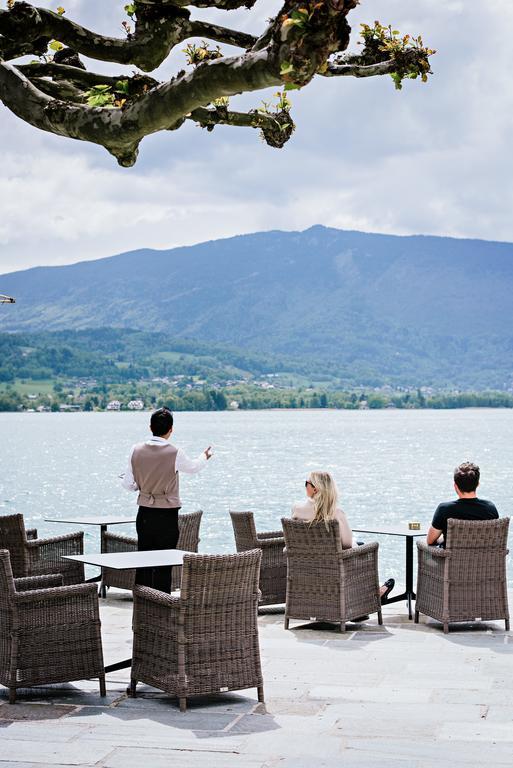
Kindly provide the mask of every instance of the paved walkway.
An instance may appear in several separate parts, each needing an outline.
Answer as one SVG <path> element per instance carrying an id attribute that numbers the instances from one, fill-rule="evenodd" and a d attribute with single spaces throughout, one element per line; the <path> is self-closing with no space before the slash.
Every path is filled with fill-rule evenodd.
<path id="1" fill-rule="evenodd" d="M 180 714 L 175 700 L 140 684 L 138 699 L 127 699 L 125 691 L 129 675 L 128 669 L 108 676 L 108 699 L 101 699 L 94 681 L 22 692 L 18 704 L 9 706 L 5 689 L 0 686 L 0 767 L 95 766 L 106 768 L 167 768 L 174 764 L 183 768 L 229 768 L 242 765 L 254 768 L 433 768 L 483 765 L 512 768 L 513 755 L 513 633 L 503 633 L 503 623 L 461 625 L 446 637 L 438 624 L 429 620 L 417 626 L 407 620 L 402 603 L 385 608 L 385 627 L 379 627 L 374 618 L 343 635 L 331 627 L 316 625 L 315 630 L 291 621 L 292 631 L 284 632 L 280 613 L 260 617 L 261 642 L 266 706 L 257 704 L 255 690 L 190 700 L 188 713 Z M 112 590 L 101 609 L 106 664 L 130 656 L 131 598 L 124 592 Z"/>

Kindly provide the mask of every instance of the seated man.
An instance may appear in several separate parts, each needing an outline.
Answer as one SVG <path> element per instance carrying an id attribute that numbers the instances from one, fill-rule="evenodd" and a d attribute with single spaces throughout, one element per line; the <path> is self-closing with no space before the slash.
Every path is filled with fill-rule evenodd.
<path id="1" fill-rule="evenodd" d="M 465 462 L 457 467 L 454 472 L 454 488 L 459 498 L 455 501 L 440 503 L 436 510 L 426 538 L 429 545 L 439 544 L 444 547 L 447 533 L 447 519 L 472 520 L 480 521 L 499 518 L 497 509 L 492 502 L 478 498 L 476 492 L 480 478 L 480 470 L 478 466 L 470 462 Z"/>

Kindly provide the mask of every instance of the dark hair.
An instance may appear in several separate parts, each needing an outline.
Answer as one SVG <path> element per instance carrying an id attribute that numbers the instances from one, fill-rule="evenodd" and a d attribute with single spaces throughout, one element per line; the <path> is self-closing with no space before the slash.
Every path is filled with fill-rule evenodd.
<path id="1" fill-rule="evenodd" d="M 150 419 L 150 428 L 154 436 L 163 436 L 169 432 L 173 425 L 173 416 L 170 410 L 166 407 L 162 407 L 153 412 Z"/>
<path id="2" fill-rule="evenodd" d="M 461 492 L 467 493 L 475 491 L 479 484 L 480 476 L 480 470 L 478 466 L 471 462 L 464 462 L 454 469 L 454 481 Z"/>

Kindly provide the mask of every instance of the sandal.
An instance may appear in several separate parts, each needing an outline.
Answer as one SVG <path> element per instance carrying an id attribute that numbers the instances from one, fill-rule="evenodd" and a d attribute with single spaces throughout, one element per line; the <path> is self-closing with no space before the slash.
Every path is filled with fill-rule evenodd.
<path id="1" fill-rule="evenodd" d="M 387 587 L 386 588 L 384 593 L 380 596 L 382 600 L 386 599 L 395 586 L 395 580 L 394 578 L 390 578 L 384 582 L 383 586 Z"/>

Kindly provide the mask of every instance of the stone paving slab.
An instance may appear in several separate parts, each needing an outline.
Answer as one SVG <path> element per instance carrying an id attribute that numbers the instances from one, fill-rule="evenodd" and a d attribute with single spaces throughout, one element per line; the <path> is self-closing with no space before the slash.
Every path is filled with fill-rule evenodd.
<path id="1" fill-rule="evenodd" d="M 187 713 L 180 713 L 176 699 L 141 683 L 135 700 L 126 697 L 129 669 L 108 675 L 106 699 L 99 696 L 97 680 L 20 691 L 18 705 L 7 704 L 7 690 L 0 688 L 0 768 L 59 768 L 64 765 L 103 768 L 158 768 L 176 763 L 182 768 L 229 768 L 243 764 L 249 768 L 424 768 L 456 768 L 482 765 L 483 757 L 496 768 L 513 765 L 513 633 L 505 633 L 500 622 L 462 624 L 445 636 L 436 622 L 422 619 L 418 626 L 408 620 L 401 603 L 385 607 L 383 627 L 378 626 L 375 617 L 362 624 L 348 625 L 345 634 L 330 625 L 297 622 L 290 632 L 283 629 L 283 613 L 266 613 L 259 618 L 266 705 L 259 704 L 253 690 L 190 699 Z M 130 656 L 132 603 L 125 592 L 110 590 L 108 599 L 100 603 L 106 663 Z"/>

